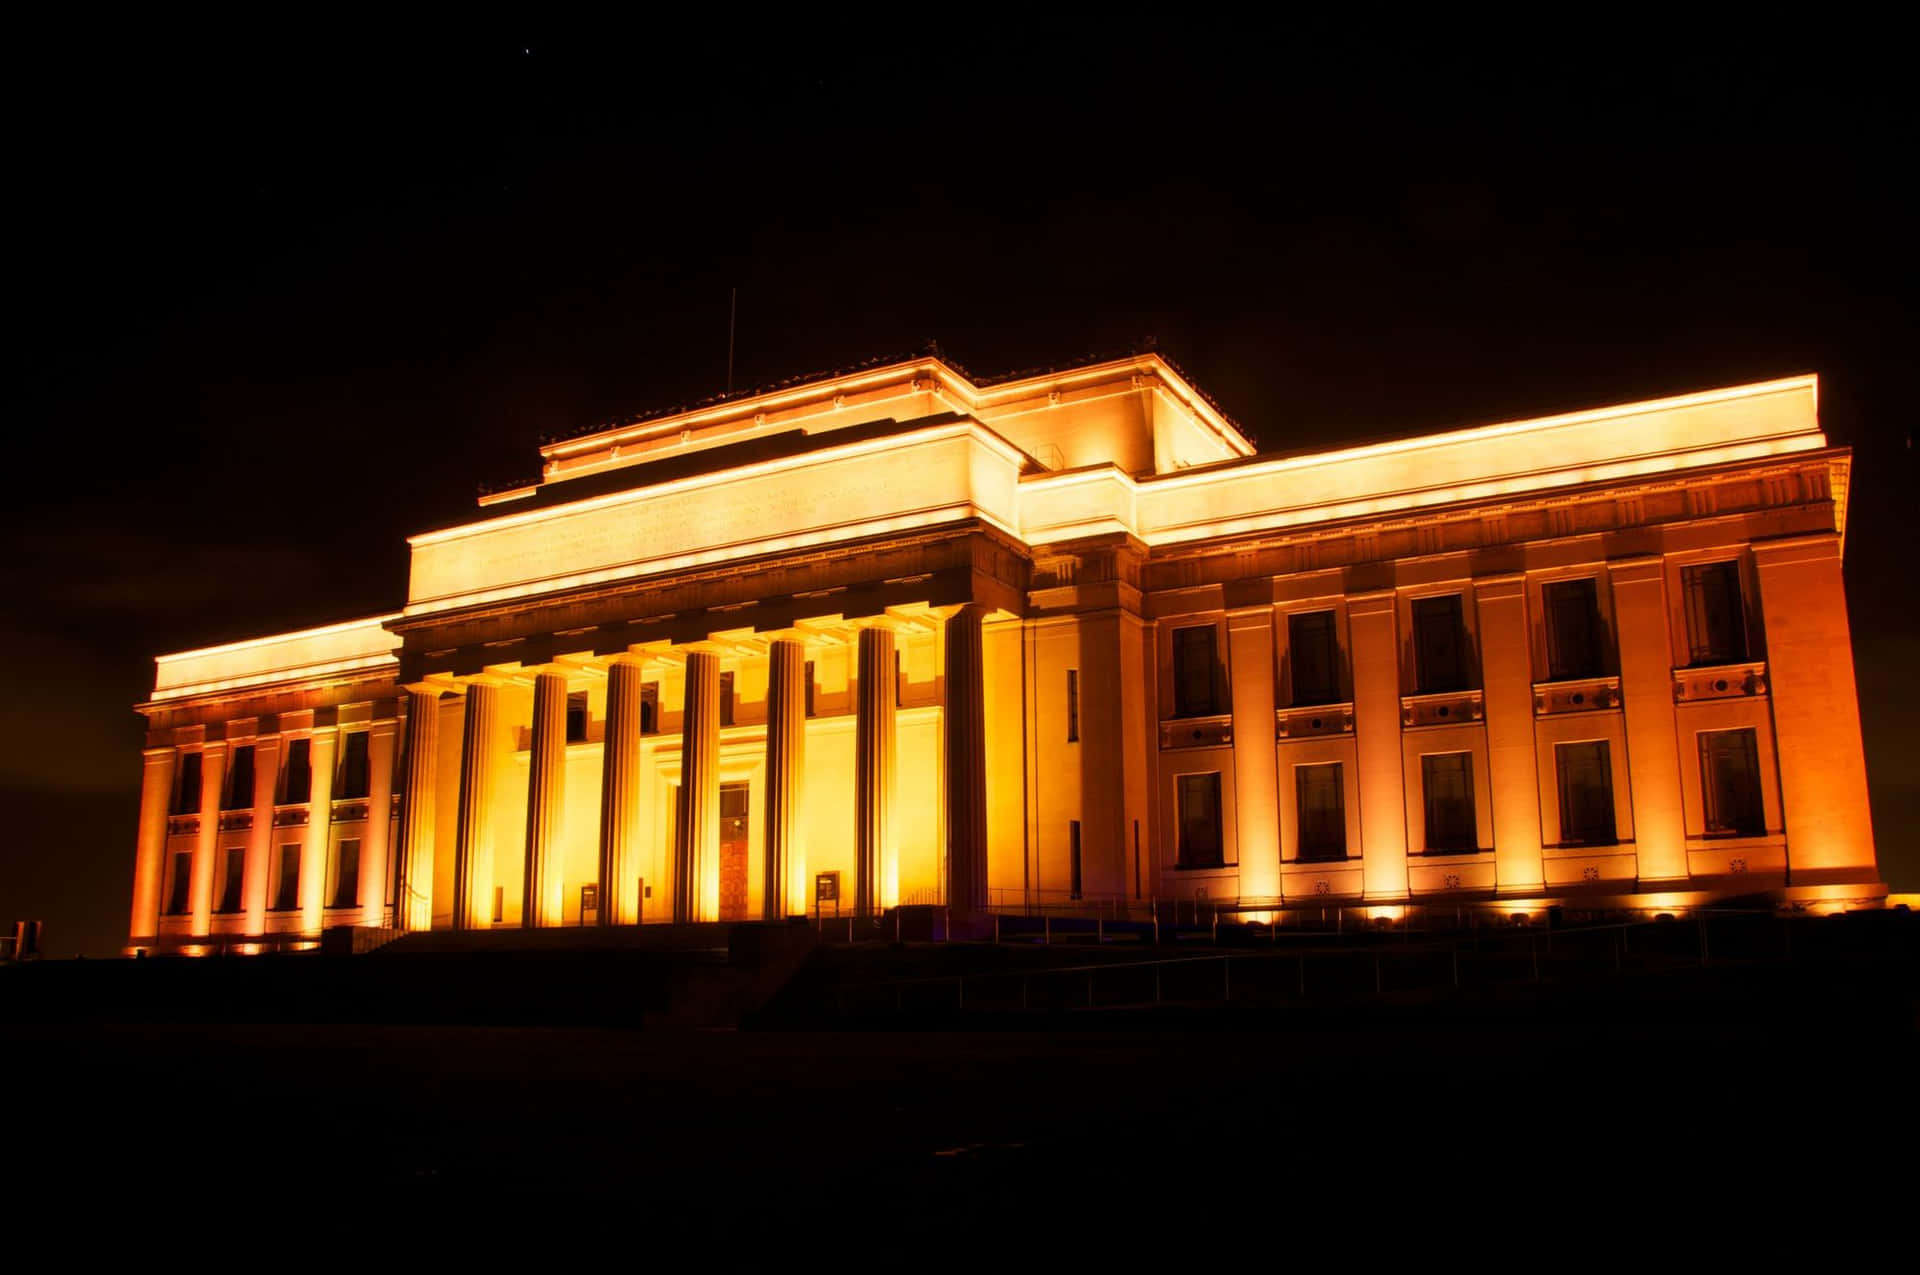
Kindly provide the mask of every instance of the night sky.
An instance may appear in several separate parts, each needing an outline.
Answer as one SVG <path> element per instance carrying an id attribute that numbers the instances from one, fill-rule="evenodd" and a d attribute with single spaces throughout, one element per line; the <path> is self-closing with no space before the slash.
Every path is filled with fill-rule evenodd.
<path id="1" fill-rule="evenodd" d="M 0 757 L 0 919 L 43 917 L 51 953 L 111 954 L 125 938 L 138 803 L 140 718 L 154 654 L 398 608 L 405 596 L 406 534 L 472 516 L 476 484 L 534 473 L 540 435 L 701 398 L 724 388 L 729 288 L 739 288 L 736 385 L 743 387 L 938 342 L 967 369 L 990 374 L 1125 347 L 1150 334 L 1267 449 L 1290 449 L 1508 419 L 1813 370 L 1829 438 L 1856 451 L 1846 568 L 1880 858 L 1895 889 L 1920 889 L 1914 558 L 1915 124 L 1906 69 L 1863 28 L 1829 42 L 1799 26 L 1724 32 L 1593 31 L 1439 30 L 1340 36 L 1286 24 L 1169 31 L 1160 10 L 1065 23 L 967 9 L 926 28 L 827 18 L 771 30 L 743 12 L 727 32 L 468 30 L 420 41 L 379 30 L 219 32 L 14 33 L 4 94 L 8 221 L 7 491 L 0 509 L 0 663 L 8 672 Z"/>

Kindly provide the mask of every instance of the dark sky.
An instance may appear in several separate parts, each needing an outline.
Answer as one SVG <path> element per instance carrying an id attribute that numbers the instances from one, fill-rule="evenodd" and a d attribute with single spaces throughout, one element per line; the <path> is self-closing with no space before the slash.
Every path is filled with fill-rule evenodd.
<path id="1" fill-rule="evenodd" d="M 724 32 L 459 30 L 422 42 L 380 29 L 232 32 L 15 33 L 4 87 L 10 308 L 0 665 L 9 670 L 0 752 L 0 919 L 43 917 L 52 952 L 111 953 L 125 936 L 138 800 L 140 718 L 155 653 L 396 608 L 405 597 L 405 534 L 470 515 L 477 482 L 533 472 L 540 434 L 706 396 L 724 386 L 728 288 L 739 288 L 738 382 L 748 385 L 938 341 L 971 370 L 994 373 L 1154 338 L 1270 450 L 1505 419 L 1806 371 L 1821 373 L 1825 429 L 1857 457 L 1846 567 L 1880 854 L 1896 888 L 1920 889 L 1913 593 L 1915 203 L 1905 180 L 1918 146 L 1906 69 L 1862 29 L 1836 40 L 1753 17 L 1747 36 L 1626 29 L 1560 33 L 1455 29 L 1341 35 L 1282 24 L 1170 30 L 1164 9 L 1069 22 L 953 11 L 932 27 L 816 19 L 780 30 L 741 18 Z"/>

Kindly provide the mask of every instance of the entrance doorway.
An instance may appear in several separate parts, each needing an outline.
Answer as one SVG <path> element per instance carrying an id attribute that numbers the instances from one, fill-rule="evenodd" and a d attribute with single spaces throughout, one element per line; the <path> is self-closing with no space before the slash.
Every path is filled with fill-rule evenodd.
<path id="1" fill-rule="evenodd" d="M 739 921 L 748 919 L 749 784 L 728 782 L 720 787 L 719 919 L 723 921 Z"/>

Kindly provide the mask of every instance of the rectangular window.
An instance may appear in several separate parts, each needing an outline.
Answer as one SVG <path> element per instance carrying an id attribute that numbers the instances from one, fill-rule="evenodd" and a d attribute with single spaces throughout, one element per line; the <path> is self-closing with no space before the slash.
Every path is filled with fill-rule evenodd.
<path id="1" fill-rule="evenodd" d="M 588 692 L 583 691 L 570 693 L 567 700 L 566 717 L 566 742 L 570 744 L 586 742 L 588 735 L 589 710 L 588 705 Z"/>
<path id="2" fill-rule="evenodd" d="M 1596 582 L 1592 577 L 1547 583 L 1542 592 L 1548 651 L 1549 680 L 1594 677 L 1603 674 Z"/>
<path id="3" fill-rule="evenodd" d="M 236 913 L 242 910 L 245 857 L 245 847 L 228 847 L 221 852 L 219 886 L 215 909 L 219 913 Z"/>
<path id="4" fill-rule="evenodd" d="M 1177 858 L 1178 866 L 1184 868 L 1210 868 L 1223 866 L 1223 840 L 1221 798 L 1221 775 L 1217 772 L 1181 775 L 1177 782 L 1178 835 Z"/>
<path id="5" fill-rule="evenodd" d="M 894 670 L 896 706 L 904 701 L 904 679 L 902 653 L 897 647 L 894 653 Z"/>
<path id="6" fill-rule="evenodd" d="M 1738 564 L 1730 561 L 1683 568 L 1682 576 L 1689 649 L 1689 663 L 1696 665 L 1713 665 L 1745 662 L 1749 656 Z"/>
<path id="7" fill-rule="evenodd" d="M 1423 755 L 1422 766 L 1425 812 L 1425 849 L 1427 853 L 1470 853 L 1478 850 L 1478 834 L 1474 801 L 1471 752 Z"/>
<path id="8" fill-rule="evenodd" d="M 1344 860 L 1347 854 L 1343 767 L 1341 763 L 1299 765 L 1295 768 L 1298 830 L 1296 859 L 1307 862 Z"/>
<path id="9" fill-rule="evenodd" d="M 182 851 L 171 855 L 172 873 L 166 911 L 168 915 L 183 915 L 189 913 L 193 851 Z"/>
<path id="10" fill-rule="evenodd" d="M 1216 630 L 1211 624 L 1175 629 L 1173 636 L 1175 717 L 1208 716 L 1217 712 L 1216 677 Z"/>
<path id="11" fill-rule="evenodd" d="M 1334 611 L 1326 610 L 1288 615 L 1288 644 L 1293 706 L 1305 706 L 1334 703 L 1340 701 L 1339 656 Z"/>
<path id="12" fill-rule="evenodd" d="M 1562 844 L 1608 845 L 1616 843 L 1615 810 L 1611 781 L 1609 746 L 1605 740 L 1557 745 L 1556 752 Z"/>
<path id="13" fill-rule="evenodd" d="M 1698 735 L 1706 836 L 1761 836 L 1766 832 L 1758 761 L 1756 731 L 1751 728 L 1705 732 Z"/>
<path id="14" fill-rule="evenodd" d="M 336 847 L 332 877 L 333 882 L 328 904 L 329 908 L 348 908 L 356 906 L 358 901 L 360 856 L 361 842 L 357 839 L 343 839 Z"/>
<path id="15" fill-rule="evenodd" d="M 255 750 L 253 745 L 242 745 L 233 749 L 227 774 L 222 810 L 237 810 L 251 807 L 253 800 Z"/>
<path id="16" fill-rule="evenodd" d="M 302 851 L 300 843 L 284 843 L 280 846 L 275 866 L 276 873 L 271 896 L 270 910 L 281 912 L 298 910 L 299 902 L 299 881 Z"/>
<path id="17" fill-rule="evenodd" d="M 304 738 L 289 741 L 283 784 L 282 804 L 296 804 L 309 802 L 311 795 L 311 740 Z"/>
<path id="18" fill-rule="evenodd" d="M 1070 840 L 1070 861 L 1069 865 L 1070 877 L 1070 899 L 1079 900 L 1083 897 L 1081 821 L 1072 819 L 1069 826 Z"/>
<path id="19" fill-rule="evenodd" d="M 1461 595 L 1450 595 L 1415 599 L 1411 607 L 1414 632 L 1418 693 L 1425 694 L 1465 690 L 1470 686 Z"/>
<path id="20" fill-rule="evenodd" d="M 643 683 L 641 694 L 641 735 L 653 735 L 659 733 L 659 684 L 655 682 Z"/>
<path id="21" fill-rule="evenodd" d="M 814 661 L 804 661 L 804 682 L 805 716 L 812 719 L 816 714 L 816 678 Z"/>
<path id="22" fill-rule="evenodd" d="M 368 797 L 370 772 L 368 744 L 369 735 L 365 730 L 345 734 L 338 798 L 362 799 Z"/>
<path id="23" fill-rule="evenodd" d="M 1077 742 L 1080 738 L 1080 717 L 1079 674 L 1077 669 L 1068 669 L 1067 674 L 1067 742 Z"/>
<path id="24" fill-rule="evenodd" d="M 718 705 L 719 725 L 723 727 L 734 726 L 734 673 L 729 671 L 719 674 Z"/>
<path id="25" fill-rule="evenodd" d="M 495 924 L 500 924 L 504 922 L 504 886 L 495 885 L 493 889 L 493 901 L 491 913 L 491 921 Z"/>
<path id="26" fill-rule="evenodd" d="M 176 815 L 193 814 L 199 811 L 202 798 L 203 774 L 203 752 L 193 751 L 181 755 L 180 768 L 171 813 Z"/>

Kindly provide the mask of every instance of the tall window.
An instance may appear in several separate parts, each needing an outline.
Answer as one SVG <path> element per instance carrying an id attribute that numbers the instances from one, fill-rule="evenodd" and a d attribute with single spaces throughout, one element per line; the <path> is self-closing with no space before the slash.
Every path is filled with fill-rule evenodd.
<path id="1" fill-rule="evenodd" d="M 226 780 L 226 787 L 222 810 L 235 810 L 252 806 L 254 781 L 254 761 L 255 749 L 252 744 L 234 747 Z"/>
<path id="2" fill-rule="evenodd" d="M 1216 678 L 1216 631 L 1212 624 L 1175 629 L 1173 636 L 1175 717 L 1210 716 L 1217 712 Z"/>
<path id="3" fill-rule="evenodd" d="M 571 744 L 587 741 L 589 713 L 587 692 L 573 692 L 568 695 L 566 711 L 566 742 Z"/>
<path id="4" fill-rule="evenodd" d="M 1602 675 L 1600 629 L 1595 581 L 1592 577 L 1548 583 L 1542 591 L 1548 650 L 1549 678 L 1553 680 L 1592 677 Z"/>
<path id="5" fill-rule="evenodd" d="M 1478 833 L 1474 801 L 1471 752 L 1443 753 L 1422 756 L 1422 771 L 1425 814 L 1425 848 L 1427 853 L 1470 853 L 1478 850 Z"/>
<path id="6" fill-rule="evenodd" d="M 179 776 L 170 813 L 177 815 L 197 813 L 202 799 L 203 771 L 204 754 L 198 750 L 181 755 Z"/>
<path id="7" fill-rule="evenodd" d="M 1450 595 L 1415 599 L 1411 607 L 1414 632 L 1418 691 L 1423 694 L 1464 690 L 1470 686 L 1461 595 Z"/>
<path id="8" fill-rule="evenodd" d="M 1343 773 L 1342 763 L 1299 765 L 1295 769 L 1298 834 L 1296 858 L 1301 861 L 1315 862 L 1345 859 L 1347 852 Z"/>
<path id="9" fill-rule="evenodd" d="M 1069 870 L 1070 899 L 1079 900 L 1083 895 L 1081 821 L 1072 819 L 1069 826 L 1070 842 L 1069 848 L 1070 854 Z"/>
<path id="10" fill-rule="evenodd" d="M 356 906 L 358 899 L 361 842 L 357 839 L 343 839 L 336 846 L 332 877 L 332 888 L 327 906 L 331 908 L 347 908 Z"/>
<path id="11" fill-rule="evenodd" d="M 182 915 L 189 912 L 193 852 L 180 850 L 171 856 L 172 865 L 170 886 L 166 911 L 168 915 Z"/>
<path id="12" fill-rule="evenodd" d="M 242 909 L 245 856 L 245 847 L 230 847 L 221 851 L 219 883 L 215 911 L 219 913 L 236 913 Z"/>
<path id="13" fill-rule="evenodd" d="M 1296 707 L 1333 703 L 1340 700 L 1339 658 L 1334 611 L 1326 610 L 1288 615 L 1288 647 L 1292 689 L 1292 702 Z"/>
<path id="14" fill-rule="evenodd" d="M 1738 564 L 1733 561 L 1685 567 L 1682 573 L 1690 663 L 1696 665 L 1712 665 L 1744 662 L 1749 656 Z"/>
<path id="15" fill-rule="evenodd" d="M 804 662 L 804 686 L 805 716 L 812 719 L 816 714 L 816 685 L 815 662 L 810 660 Z"/>
<path id="16" fill-rule="evenodd" d="M 641 691 L 641 735 L 651 735 L 659 733 L 659 684 L 655 682 L 643 683 Z"/>
<path id="17" fill-rule="evenodd" d="M 1610 845 L 1616 842 L 1614 797 L 1612 792 L 1609 747 L 1605 740 L 1557 745 L 1556 751 L 1562 844 Z"/>
<path id="18" fill-rule="evenodd" d="M 1761 791 L 1755 729 L 1743 729 L 1703 732 L 1698 735 L 1706 836 L 1756 836 L 1765 834 L 1765 819 Z"/>
<path id="19" fill-rule="evenodd" d="M 299 881 L 302 850 L 300 843 L 284 843 L 279 847 L 269 907 L 273 911 L 292 911 L 298 908 Z"/>
<path id="20" fill-rule="evenodd" d="M 1181 868 L 1208 868 L 1223 866 L 1223 842 L 1221 800 L 1221 775 L 1217 772 L 1181 775 L 1177 782 L 1178 829 L 1177 863 Z"/>
<path id="21" fill-rule="evenodd" d="M 721 672 L 719 677 L 718 704 L 719 726 L 730 727 L 734 725 L 734 684 L 735 676 L 732 671 Z"/>
<path id="22" fill-rule="evenodd" d="M 340 789 L 337 796 L 341 798 L 364 798 L 368 796 L 370 773 L 368 742 L 369 736 L 367 731 L 357 731 L 346 734 L 344 741 L 344 755 L 341 771 Z"/>
<path id="23" fill-rule="evenodd" d="M 1077 669 L 1068 669 L 1067 674 L 1067 742 L 1077 742 L 1080 738 L 1080 707 L 1079 674 Z"/>
<path id="24" fill-rule="evenodd" d="M 286 804 L 295 804 L 309 802 L 311 795 L 311 741 L 305 737 L 290 741 L 287 752 L 282 801 Z"/>

